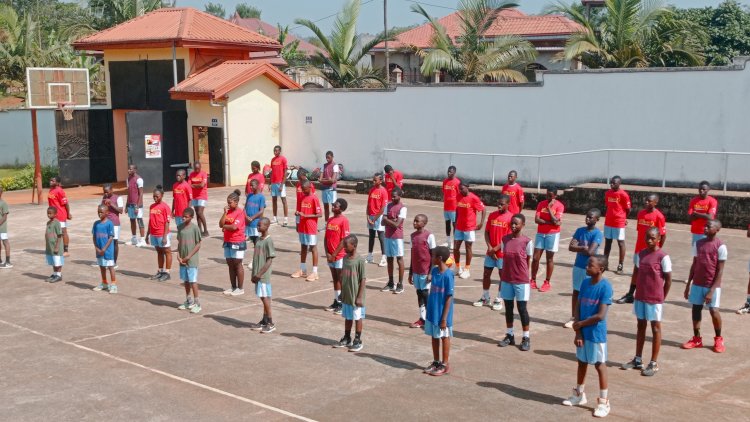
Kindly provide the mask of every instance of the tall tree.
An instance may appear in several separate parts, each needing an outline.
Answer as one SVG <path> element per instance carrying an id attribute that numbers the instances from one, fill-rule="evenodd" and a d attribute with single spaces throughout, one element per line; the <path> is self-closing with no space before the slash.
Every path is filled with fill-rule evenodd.
<path id="1" fill-rule="evenodd" d="M 288 42 L 289 30 L 289 25 L 282 27 L 281 24 L 277 24 L 278 34 L 279 34 L 277 40 L 282 46 L 281 54 L 282 58 L 286 61 L 289 67 L 298 67 L 304 65 L 307 61 L 304 53 L 297 48 L 299 48 L 300 40 L 295 40 L 291 42 Z"/>
<path id="2" fill-rule="evenodd" d="M 705 53 L 707 65 L 728 65 L 733 58 L 742 55 L 750 55 L 750 11 L 733 0 L 727 0 L 715 7 L 684 9 L 678 9 L 674 12 L 678 18 L 692 21 L 706 30 L 708 36 L 703 46 Z"/>
<path id="3" fill-rule="evenodd" d="M 255 6 L 251 6 L 246 3 L 240 3 L 236 5 L 235 12 L 242 18 L 252 18 L 261 19 L 261 10 Z"/>
<path id="4" fill-rule="evenodd" d="M 220 3 L 216 3 L 210 2 L 204 5 L 205 12 L 213 15 L 223 19 L 227 15 L 224 6 Z"/>

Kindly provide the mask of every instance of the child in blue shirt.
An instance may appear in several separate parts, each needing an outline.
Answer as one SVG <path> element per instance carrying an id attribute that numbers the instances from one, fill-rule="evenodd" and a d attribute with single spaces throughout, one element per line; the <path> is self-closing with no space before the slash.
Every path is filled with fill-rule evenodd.
<path id="1" fill-rule="evenodd" d="M 100 269 L 102 282 L 92 290 L 99 291 L 108 290 L 110 294 L 117 294 L 117 288 L 114 267 L 114 223 L 107 218 L 109 210 L 108 206 L 101 204 L 98 208 L 98 212 L 99 220 L 93 224 L 92 231 L 93 241 L 95 248 L 97 263 Z M 109 271 L 111 283 L 107 283 L 107 271 Z"/>
<path id="2" fill-rule="evenodd" d="M 577 229 L 572 238 L 569 247 L 569 251 L 576 253 L 572 274 L 572 279 L 573 291 L 571 301 L 571 305 L 572 311 L 570 320 L 564 324 L 564 328 L 572 328 L 574 321 L 575 308 L 581 284 L 586 275 L 586 269 L 589 257 L 596 255 L 598 252 L 598 247 L 603 243 L 603 234 L 596 226 L 601 214 L 600 209 L 592 208 L 586 213 L 585 220 L 586 226 Z"/>
<path id="3" fill-rule="evenodd" d="M 450 250 L 444 246 L 438 246 L 433 251 L 431 277 L 432 281 L 427 302 L 426 317 L 424 328 L 425 334 L 429 335 L 432 339 L 433 361 L 428 367 L 424 369 L 424 373 L 434 376 L 446 375 L 450 372 L 449 360 L 450 348 L 450 339 L 453 334 L 453 315 L 454 275 L 446 263 L 450 255 Z M 444 360 L 440 361 L 440 346 L 442 342 Z"/>
<path id="4" fill-rule="evenodd" d="M 606 258 L 601 255 L 596 255 L 589 258 L 587 265 L 586 273 L 589 277 L 585 278 L 581 284 L 575 311 L 575 321 L 572 327 L 575 331 L 576 356 L 578 360 L 577 383 L 572 396 L 563 401 L 563 405 L 570 406 L 583 405 L 587 403 L 584 391 L 584 383 L 588 365 L 593 364 L 598 374 L 600 391 L 597 406 L 592 414 L 596 417 L 606 417 L 610 411 L 610 406 L 608 398 L 608 384 L 606 363 L 607 357 L 607 324 L 606 319 L 608 308 L 612 303 L 613 290 L 609 281 L 602 277 L 606 266 Z"/>
<path id="5" fill-rule="evenodd" d="M 251 190 L 246 199 L 245 207 L 246 221 L 245 232 L 246 240 L 251 240 L 254 246 L 257 242 L 259 237 L 258 227 L 258 223 L 263 216 L 266 205 L 265 197 L 261 191 L 258 180 L 254 179 L 250 182 Z M 249 262 L 248 268 L 252 269 L 252 262 Z"/>

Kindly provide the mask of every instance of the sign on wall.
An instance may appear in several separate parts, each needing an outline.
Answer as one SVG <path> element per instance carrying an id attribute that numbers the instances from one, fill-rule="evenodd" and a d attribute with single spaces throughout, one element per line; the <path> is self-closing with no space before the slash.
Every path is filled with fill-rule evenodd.
<path id="1" fill-rule="evenodd" d="M 161 135 L 157 134 L 152 134 L 148 135 L 145 135 L 145 158 L 162 158 L 162 150 Z"/>
<path id="2" fill-rule="evenodd" d="M 211 127 L 219 127 L 219 122 L 217 118 L 212 118 L 211 121 Z"/>

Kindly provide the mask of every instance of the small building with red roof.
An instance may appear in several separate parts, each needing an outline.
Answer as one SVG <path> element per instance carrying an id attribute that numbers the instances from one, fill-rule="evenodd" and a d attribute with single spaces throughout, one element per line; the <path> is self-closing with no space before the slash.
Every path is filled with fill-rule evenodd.
<path id="1" fill-rule="evenodd" d="M 551 69 L 560 70 L 570 68 L 572 63 L 552 61 L 553 57 L 563 49 L 566 42 L 571 35 L 582 30 L 580 25 L 564 16 L 558 15 L 528 15 L 515 8 L 500 10 L 495 20 L 483 36 L 488 39 L 510 35 L 520 36 L 533 44 L 537 51 L 538 57 L 530 70 L 542 70 Z M 422 25 L 399 34 L 394 40 L 388 42 L 391 80 L 395 80 L 393 71 L 401 71 L 402 82 L 407 83 L 429 82 L 430 78 L 423 77 L 420 72 L 421 60 L 416 54 L 416 50 L 430 50 L 434 30 L 428 22 Z M 462 32 L 460 15 L 458 11 L 437 20 L 444 26 L 449 37 L 455 42 Z M 374 68 L 385 67 L 385 43 L 379 43 L 371 52 Z M 445 80 L 446 75 L 442 75 L 440 80 Z"/>

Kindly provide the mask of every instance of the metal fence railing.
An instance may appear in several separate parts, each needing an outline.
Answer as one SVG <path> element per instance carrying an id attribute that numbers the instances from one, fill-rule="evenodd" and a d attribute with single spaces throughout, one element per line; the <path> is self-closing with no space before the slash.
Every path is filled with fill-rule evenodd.
<path id="1" fill-rule="evenodd" d="M 605 181 L 610 178 L 611 155 L 618 152 L 633 153 L 663 154 L 661 187 L 666 188 L 668 158 L 670 154 L 707 155 L 722 156 L 724 160 L 722 178 L 723 191 L 727 192 L 727 185 L 729 162 L 729 156 L 750 156 L 750 152 L 714 151 L 674 150 L 650 149 L 598 149 L 549 154 L 515 154 L 493 153 L 453 152 L 403 149 L 384 148 L 384 160 L 388 163 L 388 153 L 427 154 L 448 156 L 449 163 L 453 164 L 453 156 L 460 156 L 490 157 L 492 161 L 492 186 L 495 186 L 495 159 L 499 157 L 510 158 L 524 158 L 537 159 L 537 190 L 541 189 L 542 173 L 542 160 L 554 157 L 572 156 L 603 153 L 607 153 Z"/>

